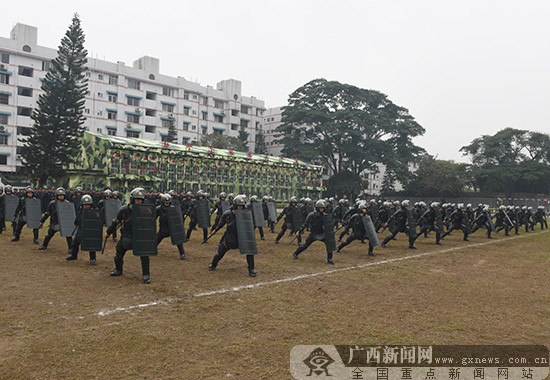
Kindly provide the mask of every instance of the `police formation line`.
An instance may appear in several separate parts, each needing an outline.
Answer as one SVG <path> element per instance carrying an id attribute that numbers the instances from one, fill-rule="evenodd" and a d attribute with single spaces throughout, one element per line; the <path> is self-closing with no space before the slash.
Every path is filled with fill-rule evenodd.
<path id="1" fill-rule="evenodd" d="M 217 202 L 211 207 L 209 195 L 201 190 L 195 195 L 188 191 L 182 199 L 173 191 L 163 194 L 148 194 L 142 187 L 131 190 L 129 202 L 123 205 L 120 193 L 105 190 L 97 203 L 92 196 L 77 188 L 69 201 L 64 188 L 58 188 L 43 214 L 41 203 L 32 187 L 27 187 L 23 195 L 17 197 L 10 186 L 0 189 L 0 233 L 6 230 L 5 221 L 12 223 L 13 242 L 18 242 L 24 225 L 33 230 L 33 242 L 39 246 L 39 230 L 49 218 L 50 224 L 39 250 L 47 249 L 49 242 L 57 232 L 66 239 L 69 253 L 67 260 L 76 260 L 79 250 L 88 251 L 90 264 L 95 265 L 97 251 L 103 252 L 109 236 L 116 242 L 115 268 L 110 275 L 119 276 L 123 274 L 124 256 L 129 249 L 141 259 L 143 282 L 150 283 L 150 256 L 157 255 L 158 244 L 168 236 L 177 248 L 181 260 L 187 259 L 183 246 L 197 227 L 203 230 L 203 245 L 225 227 L 216 252 L 209 266 L 209 270 L 215 270 L 220 261 L 229 250 L 238 249 L 246 258 L 249 276 L 256 277 L 254 256 L 258 253 L 254 230 L 259 229 L 260 239 L 265 240 L 264 227 L 275 233 L 275 226 L 284 218 L 280 231 L 275 239 L 277 245 L 288 231 L 293 240 L 298 240 L 298 247 L 291 256 L 296 260 L 313 242 L 320 241 L 325 244 L 328 264 L 334 264 L 333 252 L 338 252 L 356 240 L 368 245 L 368 255 L 374 256 L 374 247 L 384 247 L 400 233 L 407 235 L 410 249 L 416 249 L 414 243 L 419 236 L 429 237 L 430 232 L 435 232 L 435 244 L 442 245 L 441 241 L 454 231 L 461 230 L 464 241 L 469 241 L 468 236 L 480 229 L 486 229 L 488 239 L 493 232 L 504 230 L 507 237 L 512 230 L 518 235 L 521 228 L 531 232 L 539 222 L 541 229 L 548 228 L 544 208 L 540 205 L 535 213 L 531 207 L 501 206 L 494 215 L 488 205 L 479 204 L 475 210 L 471 204 L 448 204 L 416 202 L 412 207 L 408 201 L 382 202 L 373 199 L 368 202 L 357 198 L 351 208 L 347 199 L 336 201 L 332 198 L 317 200 L 314 207 L 311 199 L 292 197 L 279 215 L 273 198 L 266 196 L 262 198 L 221 193 Z M 378 235 L 387 229 L 389 234 L 380 245 Z M 302 245 L 302 235 L 306 229 L 309 233 Z M 117 229 L 121 229 L 121 239 L 117 240 Z M 189 225 L 185 231 L 185 219 L 189 217 Z M 215 212 L 216 217 L 211 227 L 211 217 Z M 108 229 L 102 237 L 104 224 Z M 157 218 L 160 226 L 157 232 Z"/>

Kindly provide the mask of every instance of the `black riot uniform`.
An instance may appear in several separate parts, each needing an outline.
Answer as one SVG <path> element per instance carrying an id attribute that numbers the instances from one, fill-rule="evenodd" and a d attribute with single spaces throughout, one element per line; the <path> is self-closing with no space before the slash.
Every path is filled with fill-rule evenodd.
<path id="1" fill-rule="evenodd" d="M 103 198 L 97 202 L 97 207 L 100 211 L 101 209 L 101 217 L 103 221 L 105 221 L 105 217 L 104 212 L 105 212 L 104 208 L 104 204 L 105 200 L 108 200 L 112 198 L 113 194 L 111 190 L 105 190 L 103 193 Z M 115 242 L 117 242 L 117 232 L 115 229 L 112 234 L 113 240 Z"/>
<path id="2" fill-rule="evenodd" d="M 222 237 L 218 246 L 218 250 L 209 266 L 209 270 L 215 270 L 219 262 L 229 250 L 239 248 L 237 227 L 236 222 L 235 208 L 244 208 L 246 204 L 246 201 L 243 195 L 239 195 L 234 198 L 232 209 L 223 213 L 217 228 L 212 233 L 212 235 L 216 233 L 227 224 L 226 230 Z M 249 276 L 254 277 L 258 274 L 255 269 L 254 255 L 246 255 L 246 258 L 248 266 Z"/>
<path id="3" fill-rule="evenodd" d="M 279 222 L 280 219 L 285 218 L 284 223 L 281 228 L 281 230 L 275 240 L 275 244 L 278 244 L 280 239 L 283 237 L 285 232 L 290 229 L 294 235 L 295 232 L 293 228 L 292 217 L 292 212 L 295 207 L 297 207 L 297 201 L 296 197 L 291 197 L 289 205 L 285 206 L 282 211 L 277 218 L 275 224 Z M 299 244 L 301 244 L 301 233 L 297 239 Z"/>
<path id="4" fill-rule="evenodd" d="M 176 207 L 171 205 L 172 198 L 169 194 L 165 194 L 162 200 L 162 204 L 156 207 L 156 216 L 159 220 L 159 230 L 157 234 L 157 246 L 165 238 L 170 236 L 170 231 L 168 221 L 167 211 L 168 207 Z M 181 260 L 185 260 L 186 258 L 183 243 L 177 245 Z"/>
<path id="5" fill-rule="evenodd" d="M 254 195 L 251 197 L 251 201 L 250 203 L 247 207 L 252 213 L 254 216 L 254 211 L 252 205 L 254 203 L 258 201 L 258 199 L 256 195 Z M 263 228 L 262 226 L 256 227 L 255 225 L 254 229 L 258 228 L 258 232 L 259 230 L 261 240 L 265 240 L 265 238 Z M 264 213 L 262 209 L 262 216 L 264 216 Z"/>
<path id="6" fill-rule="evenodd" d="M 383 248 L 391 240 L 400 232 L 404 233 L 409 236 L 409 249 L 417 249 L 414 245 L 416 238 L 413 233 L 408 225 L 407 211 L 408 205 L 408 201 L 403 201 L 401 205 L 401 209 L 397 210 L 394 214 L 390 216 L 387 223 L 385 223 L 389 225 L 392 221 L 395 221 L 395 225 L 389 236 L 387 236 L 381 245 Z"/>
<path id="7" fill-rule="evenodd" d="M 23 226 L 26 224 L 26 218 L 25 198 L 36 198 L 35 193 L 32 187 L 27 187 L 25 191 L 25 196 L 19 198 L 19 202 L 16 209 L 14 214 L 15 220 L 16 225 L 14 231 L 14 236 L 11 241 L 14 242 L 19 241 Z M 34 244 L 39 244 L 39 239 L 38 229 L 33 229 L 33 240 Z"/>
<path id="8" fill-rule="evenodd" d="M 301 227 L 295 234 L 300 234 L 308 225 L 310 228 L 310 232 L 306 239 L 305 244 L 298 247 L 293 254 L 293 258 L 297 259 L 299 254 L 307 249 L 314 241 L 321 241 L 326 244 L 325 242 L 324 213 L 326 206 L 326 202 L 323 200 L 319 200 L 316 204 L 315 210 L 309 214 Z M 327 262 L 330 264 L 334 264 L 333 259 L 333 252 L 327 252 Z"/>
<path id="9" fill-rule="evenodd" d="M 434 203 L 430 204 L 430 208 L 423 213 L 418 221 L 423 225 L 418 233 L 418 237 L 419 236 L 433 230 L 436 234 L 436 245 L 442 245 L 441 241 L 441 232 L 436 224 L 436 215 L 438 204 Z"/>
<path id="10" fill-rule="evenodd" d="M 510 236 L 509 233 L 509 229 L 513 228 L 513 226 L 508 219 L 509 218 L 505 210 L 506 206 L 500 206 L 498 211 L 495 216 L 495 222 L 494 226 L 495 228 L 495 232 L 500 232 L 503 228 L 505 231 L 505 236 Z"/>
<path id="11" fill-rule="evenodd" d="M 130 195 L 130 204 L 122 206 L 119 210 L 116 217 L 106 233 L 106 237 L 107 239 L 120 224 L 121 226 L 121 238 L 118 242 L 116 248 L 116 255 L 114 259 L 115 265 L 115 270 L 109 275 L 114 276 L 119 276 L 123 274 L 123 258 L 127 251 L 133 249 L 133 232 L 132 227 L 133 220 L 132 211 L 133 205 L 141 200 L 142 203 L 145 198 L 145 191 L 141 188 L 135 188 Z M 140 256 L 142 269 L 143 281 L 145 283 L 150 283 L 150 263 L 149 256 Z"/>
<path id="12" fill-rule="evenodd" d="M 215 230 L 220 220 L 221 216 L 223 212 L 222 202 L 226 200 L 226 194 L 227 193 L 223 192 L 219 194 L 219 200 L 215 203 L 213 208 L 210 213 L 211 216 L 215 211 L 216 213 L 216 217 L 213 225 L 211 231 Z"/>
<path id="13" fill-rule="evenodd" d="M 469 232 L 467 228 L 466 220 L 465 220 L 468 216 L 463 210 L 461 205 L 459 204 L 455 210 L 451 212 L 451 214 L 447 217 L 450 221 L 450 225 L 448 229 L 441 237 L 442 240 L 454 230 L 463 230 L 463 241 L 469 241 L 468 236 Z"/>
<path id="14" fill-rule="evenodd" d="M 39 250 L 46 250 L 50 241 L 53 237 L 59 230 L 59 223 L 57 211 L 57 203 L 62 202 L 71 203 L 65 199 L 65 190 L 62 188 L 57 188 L 55 192 L 56 199 L 52 200 L 48 205 L 47 210 L 40 221 L 41 225 L 50 217 L 50 223 L 48 231 L 41 246 L 40 245 Z M 68 236 L 66 238 L 69 254 L 71 251 L 72 241 L 72 237 Z"/>
<path id="15" fill-rule="evenodd" d="M 362 242 L 366 239 L 368 239 L 367 233 L 363 221 L 363 216 L 367 215 L 368 211 L 365 204 L 358 205 L 358 212 L 352 215 L 347 224 L 347 226 L 352 230 L 352 234 L 345 239 L 337 248 L 336 252 L 339 252 L 345 247 L 351 243 L 356 240 L 360 240 Z M 369 246 L 368 255 L 374 256 L 373 250 L 374 248 L 369 239 Z"/>
<path id="16" fill-rule="evenodd" d="M 82 238 L 82 211 L 85 207 L 91 209 L 93 206 L 93 201 L 90 195 L 83 195 L 79 201 L 79 205 L 76 212 L 76 218 L 74 222 L 75 227 L 77 227 L 76 233 L 72 241 L 71 249 L 70 254 L 66 259 L 68 261 L 76 260 L 77 258 Z M 96 265 L 96 251 L 89 251 L 89 261 L 91 265 Z"/>
<path id="17" fill-rule="evenodd" d="M 472 235 L 475 232 L 480 228 L 486 228 L 487 230 L 487 238 L 492 239 L 491 234 L 492 230 L 490 225 L 489 218 L 491 218 L 488 207 L 481 210 L 478 214 L 473 222 L 474 226 L 471 232 Z"/>
<path id="18" fill-rule="evenodd" d="M 197 193 L 197 197 L 198 199 L 196 200 L 192 200 L 190 204 L 187 213 L 183 215 L 189 215 L 190 219 L 190 223 L 186 235 L 188 240 L 190 238 L 191 234 L 194 229 L 198 224 L 197 207 L 197 201 L 198 200 L 206 199 L 204 192 L 203 193 L 200 189 Z M 208 234 L 208 228 L 202 228 L 203 232 L 203 241 L 207 240 Z"/>

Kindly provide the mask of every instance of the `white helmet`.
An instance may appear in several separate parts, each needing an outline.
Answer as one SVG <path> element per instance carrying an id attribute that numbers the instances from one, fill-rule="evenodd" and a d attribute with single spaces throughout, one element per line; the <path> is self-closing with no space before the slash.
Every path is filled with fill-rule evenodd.
<path id="1" fill-rule="evenodd" d="M 409 205 L 409 200 L 405 200 L 401 202 L 401 206 L 404 207 L 408 207 Z"/>
<path id="2" fill-rule="evenodd" d="M 506 208 L 506 206 L 504 205 L 502 205 L 498 208 L 501 210 L 505 210 Z"/>

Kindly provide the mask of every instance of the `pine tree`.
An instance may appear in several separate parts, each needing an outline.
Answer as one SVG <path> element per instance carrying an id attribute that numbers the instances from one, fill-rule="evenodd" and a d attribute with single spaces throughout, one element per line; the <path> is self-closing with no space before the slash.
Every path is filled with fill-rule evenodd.
<path id="1" fill-rule="evenodd" d="M 58 49 L 58 56 L 53 60 L 43 82 L 42 87 L 44 94 L 40 96 L 31 117 L 34 123 L 22 149 L 22 156 L 26 169 L 31 172 L 38 185 L 43 186 L 50 179 L 59 182 L 64 175 L 69 164 L 78 159 L 81 144 L 80 139 L 86 129 L 83 125 L 85 118 L 83 114 L 85 99 L 88 89 L 87 80 L 84 74 L 87 61 L 87 52 L 84 47 L 85 36 L 82 30 L 79 17 L 76 13 Z"/>
<path id="2" fill-rule="evenodd" d="M 249 134 L 246 131 L 244 126 L 241 126 L 241 129 L 239 130 L 238 137 L 239 141 L 240 139 L 246 148 L 246 149 L 250 149 L 248 147 L 248 138 Z"/>
<path id="3" fill-rule="evenodd" d="M 265 137 L 262 131 L 260 130 L 256 133 L 255 140 L 255 153 L 260 154 L 265 154 L 267 153 L 267 149 L 265 141 Z"/>
<path id="4" fill-rule="evenodd" d="M 168 129 L 168 135 L 166 139 L 167 142 L 172 143 L 176 143 L 177 141 L 177 133 L 176 128 L 175 119 L 171 119 L 170 121 L 170 125 Z"/>

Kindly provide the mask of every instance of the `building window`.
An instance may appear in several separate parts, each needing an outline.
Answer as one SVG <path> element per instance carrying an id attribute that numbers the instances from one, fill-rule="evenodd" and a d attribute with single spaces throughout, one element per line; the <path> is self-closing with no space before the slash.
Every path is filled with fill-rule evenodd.
<path id="1" fill-rule="evenodd" d="M 202 97 L 202 104 L 206 106 L 208 106 L 208 97 Z"/>
<path id="2" fill-rule="evenodd" d="M 147 116 L 154 116 L 152 117 L 156 116 L 156 110 L 152 109 L 146 109 L 145 114 Z"/>
<path id="3" fill-rule="evenodd" d="M 155 133 L 156 129 L 156 127 L 152 125 L 146 125 L 145 128 L 145 132 L 150 133 Z"/>
<path id="4" fill-rule="evenodd" d="M 263 113 L 264 111 L 260 109 L 256 109 L 256 116 L 263 116 Z"/>
<path id="5" fill-rule="evenodd" d="M 107 134 L 111 136 L 116 136 L 116 129 L 109 128 L 107 131 L 108 132 Z"/>
<path id="6" fill-rule="evenodd" d="M 7 74 L 4 74 L 0 73 L 0 84 L 9 84 L 9 77 L 11 77 Z"/>
<path id="7" fill-rule="evenodd" d="M 0 114 L 0 124 L 8 124 L 8 115 L 2 114 Z"/>
<path id="8" fill-rule="evenodd" d="M 236 131 L 238 130 L 238 124 L 231 124 L 231 130 Z"/>
<path id="9" fill-rule="evenodd" d="M 117 113 L 118 112 L 114 111 L 107 110 L 107 119 L 112 120 L 116 120 L 117 116 Z"/>
<path id="10" fill-rule="evenodd" d="M 204 134 L 205 136 L 208 132 L 208 128 L 206 126 L 202 126 L 201 128 L 203 136 Z"/>
<path id="11" fill-rule="evenodd" d="M 139 90 L 140 90 L 140 81 L 133 79 L 128 78 L 128 88 Z"/>
<path id="12" fill-rule="evenodd" d="M 248 121 L 244 119 L 241 119 L 240 124 L 241 128 L 247 128 L 248 126 Z"/>
<path id="13" fill-rule="evenodd" d="M 99 96 L 97 97 L 102 99 L 103 98 L 103 94 L 99 92 L 97 96 Z"/>
<path id="14" fill-rule="evenodd" d="M 192 125 L 192 128 L 191 128 L 193 131 L 196 130 L 196 125 Z"/>
<path id="15" fill-rule="evenodd" d="M 112 85 L 117 85 L 118 83 L 118 76 L 114 75 L 109 75 L 109 84 Z"/>
<path id="16" fill-rule="evenodd" d="M 140 99 L 135 98 L 131 97 L 127 97 L 127 104 L 131 106 L 134 106 L 139 107 L 140 103 Z"/>
<path id="17" fill-rule="evenodd" d="M 190 109 L 188 108 L 184 108 L 184 115 L 190 116 L 189 115 L 190 113 Z"/>
<path id="18" fill-rule="evenodd" d="M 109 102 L 111 102 L 116 103 L 118 99 L 118 96 L 115 94 L 108 94 L 108 98 Z"/>
<path id="19" fill-rule="evenodd" d="M 157 94 L 153 92 L 146 92 L 146 99 L 151 100 L 156 100 L 156 96 Z"/>
<path id="20" fill-rule="evenodd" d="M 102 115 L 102 111 L 100 109 L 97 113 L 97 115 L 101 116 Z"/>
<path id="21" fill-rule="evenodd" d="M 214 115 L 214 121 L 221 123 L 223 123 L 224 119 L 223 116 L 219 115 Z"/>
<path id="22" fill-rule="evenodd" d="M 202 120 L 208 120 L 208 113 L 206 112 L 202 112 Z"/>
<path id="23" fill-rule="evenodd" d="M 42 64 L 42 71 L 49 71 L 51 66 L 51 62 L 49 61 L 43 61 Z"/>
<path id="24" fill-rule="evenodd" d="M 162 106 L 162 111 L 173 113 L 174 111 L 174 106 L 172 105 L 163 103 Z"/>
<path id="25" fill-rule="evenodd" d="M 139 123 L 140 121 L 140 117 L 139 115 L 127 114 L 127 121 L 131 123 Z"/>
<path id="26" fill-rule="evenodd" d="M 19 66 L 19 72 L 18 70 L 19 75 L 29 77 L 33 77 L 33 68 L 26 67 L 22 66 Z"/>
<path id="27" fill-rule="evenodd" d="M 183 145 L 187 145 L 188 144 L 190 139 L 187 137 L 183 137 L 182 139 L 182 143 Z"/>
<path id="28" fill-rule="evenodd" d="M 231 111 L 231 115 L 233 116 L 237 116 L 239 115 L 239 111 L 235 109 L 232 109 Z"/>
<path id="29" fill-rule="evenodd" d="M 85 114 L 89 114 L 90 113 L 90 109 L 89 108 L 85 108 L 84 111 Z"/>
<path id="30" fill-rule="evenodd" d="M 163 95 L 173 97 L 175 92 L 173 88 L 167 87 L 163 87 Z"/>
<path id="31" fill-rule="evenodd" d="M 189 129 L 189 124 L 187 123 L 183 123 L 183 131 L 188 131 Z"/>
<path id="32" fill-rule="evenodd" d="M 223 109 L 224 107 L 224 102 L 220 100 L 214 99 L 214 104 L 215 108 L 218 108 Z"/>
<path id="33" fill-rule="evenodd" d="M 28 45 L 24 45 L 22 48 L 23 51 L 26 52 L 31 52 L 32 50 L 30 46 Z"/>
<path id="34" fill-rule="evenodd" d="M 0 165 L 7 165 L 7 156 L 1 155 L 0 156 Z"/>
<path id="35" fill-rule="evenodd" d="M 104 75 L 102 74 L 98 74 L 98 80 L 103 80 L 104 79 Z"/>
<path id="36" fill-rule="evenodd" d="M 31 116 L 32 112 L 32 108 L 24 107 L 18 107 L 17 112 L 18 115 L 23 116 Z"/>
<path id="37" fill-rule="evenodd" d="M 10 57 L 8 53 L 6 53 L 2 52 L 0 55 L 0 62 L 2 63 L 9 64 L 9 57 Z"/>
<path id="38" fill-rule="evenodd" d="M 133 138 L 139 138 L 139 132 L 130 131 L 126 131 L 126 137 Z"/>
<path id="39" fill-rule="evenodd" d="M 214 129 L 214 134 L 217 134 L 222 135 L 223 133 L 223 131 L 221 130 Z"/>
<path id="40" fill-rule="evenodd" d="M 169 119 L 162 119 L 161 122 L 161 126 L 165 128 L 169 128 L 171 125 L 171 121 L 172 123 L 173 119 L 167 120 Z"/>
<path id="41" fill-rule="evenodd" d="M 100 128 L 98 128 L 96 129 L 97 133 L 103 134 L 102 129 Z"/>
<path id="42" fill-rule="evenodd" d="M 0 145 L 7 145 L 8 143 L 8 136 L 6 135 L 0 135 Z"/>
<path id="43" fill-rule="evenodd" d="M 189 92 L 185 91 L 184 90 L 184 95 L 183 97 L 185 100 L 189 100 Z"/>
<path id="44" fill-rule="evenodd" d="M 248 114 L 249 114 L 249 111 L 250 107 L 243 105 L 241 105 L 241 113 Z"/>
<path id="45" fill-rule="evenodd" d="M 9 104 L 9 95 L 5 94 L 0 94 L 0 104 Z"/>

